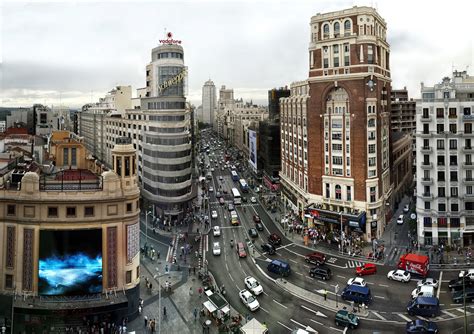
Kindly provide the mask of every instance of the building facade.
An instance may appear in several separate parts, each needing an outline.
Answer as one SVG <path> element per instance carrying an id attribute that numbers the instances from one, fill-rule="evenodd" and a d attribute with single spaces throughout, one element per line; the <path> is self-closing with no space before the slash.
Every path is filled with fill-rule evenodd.
<path id="1" fill-rule="evenodd" d="M 311 18 L 311 40 L 309 50 L 310 67 L 308 82 L 308 103 L 301 102 L 301 106 L 288 105 L 289 101 L 282 99 L 286 109 L 286 118 L 282 123 L 282 153 L 285 157 L 282 166 L 284 182 L 290 186 L 297 183 L 297 189 L 307 189 L 294 205 L 302 217 L 306 207 L 305 217 L 311 225 L 318 225 L 325 229 L 339 229 L 341 221 L 346 234 L 357 233 L 367 241 L 381 236 L 385 226 L 391 192 L 390 171 L 390 90 L 389 46 L 386 40 L 386 23 L 374 8 L 367 7 L 354 7 L 346 10 L 316 15 Z M 304 141 L 312 143 L 312 147 L 307 150 L 307 170 L 305 166 Z M 306 133 L 301 130 L 294 132 L 292 127 L 305 129 Z"/>
<path id="2" fill-rule="evenodd" d="M 413 195 L 413 184 L 414 174 L 412 173 L 413 147 L 413 138 L 411 133 L 392 132 L 391 170 L 391 177 L 393 193 L 392 197 L 393 205 L 396 208 L 405 195 Z"/>
<path id="3" fill-rule="evenodd" d="M 3 175 L 0 187 L 0 207 L 2 219 L 0 223 L 0 294 L 11 297 L 10 317 L 13 308 L 13 321 L 15 332 L 38 332 L 46 328 L 54 327 L 61 328 L 73 320 L 81 322 L 83 316 L 97 316 L 104 320 L 104 311 L 113 322 L 127 316 L 131 319 L 137 316 L 140 277 L 139 238 L 139 189 L 137 183 L 135 150 L 126 142 L 118 142 L 113 150 L 114 170 L 108 170 L 88 159 L 84 144 L 65 131 L 52 133 L 49 157 L 53 163 L 49 169 L 32 163 Z M 23 298 L 13 298 L 14 294 Z"/>
<path id="4" fill-rule="evenodd" d="M 418 163 L 416 172 L 417 184 L 416 193 L 417 205 L 418 242 L 423 245 L 451 244 L 463 246 L 471 246 L 474 242 L 474 195 L 473 191 L 474 181 L 473 145 L 474 137 L 472 128 L 474 124 L 474 78 L 465 72 L 454 71 L 452 78 L 446 77 L 432 87 L 421 86 L 421 99 L 417 101 L 417 129 L 416 134 Z"/>
<path id="5" fill-rule="evenodd" d="M 215 113 L 217 108 L 216 93 L 216 88 L 213 81 L 209 80 L 205 82 L 205 83 L 202 89 L 202 122 L 210 125 L 214 125 L 214 121 Z"/>

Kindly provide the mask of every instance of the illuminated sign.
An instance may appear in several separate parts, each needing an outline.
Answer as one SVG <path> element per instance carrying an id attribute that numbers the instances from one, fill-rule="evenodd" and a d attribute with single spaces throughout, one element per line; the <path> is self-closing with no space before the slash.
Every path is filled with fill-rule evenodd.
<path id="1" fill-rule="evenodd" d="M 173 37 L 173 34 L 170 32 L 169 31 L 166 35 L 167 39 L 158 41 L 162 44 L 180 44 L 183 42 L 180 40 L 175 40 L 171 37 Z"/>
<path id="2" fill-rule="evenodd" d="M 170 85 L 175 85 L 182 81 L 187 74 L 187 70 L 185 67 L 185 69 L 174 77 L 170 79 L 167 80 L 158 86 L 159 91 L 161 92 L 168 87 L 172 86 Z"/>

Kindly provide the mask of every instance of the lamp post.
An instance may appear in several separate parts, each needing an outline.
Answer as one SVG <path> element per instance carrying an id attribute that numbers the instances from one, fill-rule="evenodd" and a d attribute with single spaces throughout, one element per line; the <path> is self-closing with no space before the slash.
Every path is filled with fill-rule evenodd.
<path id="1" fill-rule="evenodd" d="M 148 211 L 147 210 L 145 219 L 146 227 L 146 246 L 148 243 L 148 215 L 153 215 L 152 217 L 154 217 L 153 213 L 154 212 Z"/>
<path id="2" fill-rule="evenodd" d="M 155 269 L 157 269 L 157 273 L 155 277 L 156 278 L 158 279 L 158 309 L 159 307 L 158 316 L 158 333 L 161 334 L 161 325 L 162 319 L 161 300 L 161 281 L 160 274 L 158 268 Z"/>
<path id="3" fill-rule="evenodd" d="M 338 308 L 338 292 L 339 286 L 337 283 L 335 287 L 336 303 L 336 308 Z"/>
<path id="4" fill-rule="evenodd" d="M 343 228 L 342 217 L 343 211 L 342 211 L 338 214 L 340 214 L 340 244 L 341 254 L 343 254 Z"/>

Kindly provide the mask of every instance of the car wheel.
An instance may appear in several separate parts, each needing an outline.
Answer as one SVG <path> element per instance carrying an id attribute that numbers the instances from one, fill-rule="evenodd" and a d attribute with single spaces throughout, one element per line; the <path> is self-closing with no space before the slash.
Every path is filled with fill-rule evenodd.
<path id="1" fill-rule="evenodd" d="M 355 325 L 351 324 L 349 327 L 352 329 L 355 329 Z"/>
<path id="2" fill-rule="evenodd" d="M 389 280 L 393 280 L 393 279 L 390 275 L 389 278 L 388 276 Z"/>
<path id="3" fill-rule="evenodd" d="M 311 273 L 310 276 L 312 278 L 314 278 L 314 274 Z"/>

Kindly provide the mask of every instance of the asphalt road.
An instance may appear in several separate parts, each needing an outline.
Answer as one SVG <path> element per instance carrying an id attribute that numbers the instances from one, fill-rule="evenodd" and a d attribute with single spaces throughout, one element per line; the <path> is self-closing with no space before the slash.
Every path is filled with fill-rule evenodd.
<path id="1" fill-rule="evenodd" d="M 328 299 L 336 299 L 335 285 L 339 286 L 339 291 L 346 286 L 348 279 L 355 277 L 355 266 L 364 264 L 362 261 L 335 255 L 327 255 L 327 265 L 331 267 L 332 279 L 325 282 L 309 277 L 308 272 L 311 266 L 304 261 L 304 256 L 312 251 L 282 236 L 283 242 L 275 255 L 269 256 L 260 253 L 260 245 L 266 241 L 270 233 L 280 233 L 261 204 L 250 204 L 250 197 L 258 195 L 251 192 L 243 195 L 248 197 L 249 201 L 236 207 L 241 223 L 238 227 L 230 226 L 228 204 L 232 202 L 231 188 L 238 185 L 232 181 L 229 169 L 222 170 L 214 164 L 213 183 L 214 192 L 210 194 L 210 211 L 217 210 L 218 218 L 212 220 L 212 226 L 221 226 L 221 235 L 215 238 L 211 232 L 204 241 L 210 270 L 214 275 L 219 286 L 225 285 L 226 297 L 235 309 L 244 314 L 251 313 L 240 300 L 238 294 L 244 288 L 244 277 L 253 276 L 260 282 L 264 289 L 264 294 L 257 297 L 260 304 L 260 309 L 252 313 L 258 320 L 266 323 L 271 333 L 285 333 L 294 329 L 310 327 L 320 333 L 332 333 L 343 332 L 344 328 L 336 327 L 334 323 L 335 312 L 313 302 L 299 298 L 276 285 L 269 277 L 266 267 L 270 259 L 279 258 L 291 264 L 292 274 L 287 278 L 288 282 L 312 292 L 325 289 L 329 292 Z M 376 275 L 364 277 L 372 293 L 373 301 L 369 308 L 369 316 L 362 318 L 360 327 L 355 331 L 359 333 L 402 333 L 407 321 L 423 317 L 412 317 L 407 314 L 406 305 L 410 299 L 411 291 L 416 288 L 417 280 L 406 283 L 394 282 L 387 279 L 387 274 L 393 267 L 378 265 Z M 429 276 L 442 281 L 437 293 L 441 307 L 441 315 L 431 320 L 436 321 L 441 333 L 463 333 L 464 311 L 462 305 L 453 304 L 447 286 L 448 281 L 458 275 L 457 271 L 447 271 L 441 272 L 431 271 Z M 247 231 L 250 227 L 254 227 L 253 214 L 259 215 L 265 228 L 255 240 L 254 248 Z M 235 247 L 231 248 L 230 241 L 245 243 L 248 257 L 239 259 Z M 467 321 L 470 331 L 474 329 L 474 307 L 467 306 Z M 228 194 L 224 194 L 225 204 L 220 205 L 214 194 L 219 188 L 227 190 Z M 221 256 L 212 256 L 212 244 L 215 240 L 221 245 Z M 404 226 L 393 226 L 401 234 L 405 232 Z"/>

